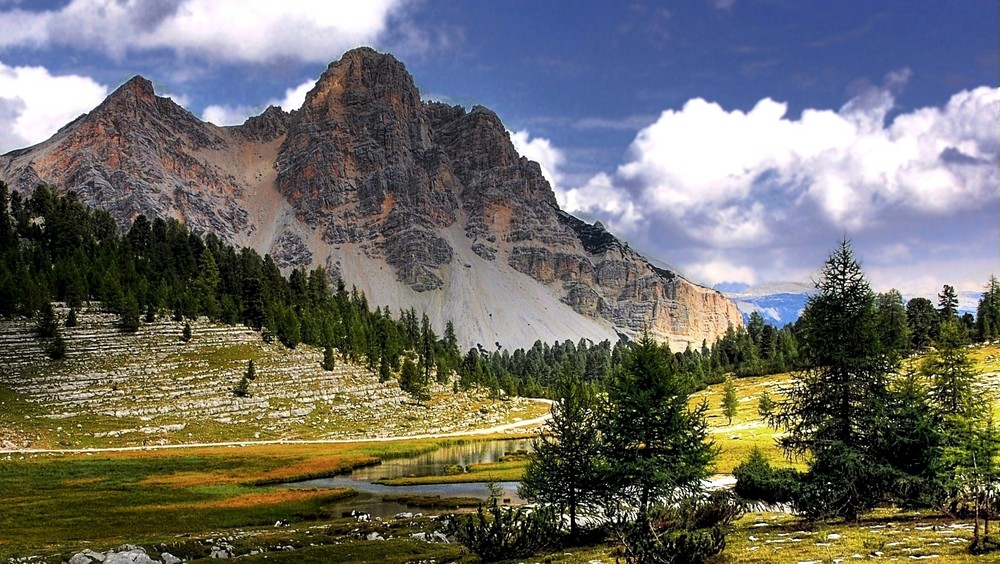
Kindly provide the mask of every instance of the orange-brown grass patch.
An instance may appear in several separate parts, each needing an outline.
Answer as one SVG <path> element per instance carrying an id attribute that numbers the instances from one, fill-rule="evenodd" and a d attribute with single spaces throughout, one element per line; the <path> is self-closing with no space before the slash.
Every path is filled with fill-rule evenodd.
<path id="1" fill-rule="evenodd" d="M 218 499 L 194 502 L 186 502 L 171 504 L 143 506 L 136 509 L 147 511 L 203 510 L 216 509 L 246 509 L 270 505 L 298 502 L 319 498 L 328 499 L 332 501 L 353 495 L 349 489 L 337 489 L 335 490 L 280 490 L 264 492 L 256 492 Z"/>
<path id="2" fill-rule="evenodd" d="M 347 473 L 356 468 L 373 465 L 380 463 L 380 459 L 373 456 L 358 455 L 346 459 L 342 456 L 320 456 L 299 461 L 293 464 L 276 468 L 260 473 L 253 483 L 262 484 L 305 480 Z"/>
<path id="3" fill-rule="evenodd" d="M 148 486 L 146 485 L 165 486 L 184 488 L 219 485 L 230 485 L 238 483 L 242 481 L 242 477 L 220 472 L 180 472 L 175 474 L 163 475 L 152 475 L 139 482 L 139 485 Z"/>

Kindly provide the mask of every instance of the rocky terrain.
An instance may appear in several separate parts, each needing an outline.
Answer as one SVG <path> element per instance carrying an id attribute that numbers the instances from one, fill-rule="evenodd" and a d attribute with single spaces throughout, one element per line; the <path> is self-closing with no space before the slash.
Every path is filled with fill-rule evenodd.
<path id="1" fill-rule="evenodd" d="M 743 323 L 739 310 L 719 292 L 693 284 L 677 273 L 658 268 L 598 224 L 587 224 L 560 210 L 537 164 L 518 155 L 499 116 L 484 107 L 466 108 L 423 101 L 406 68 L 392 56 L 361 47 L 332 63 L 307 96 L 302 109 L 287 114 L 274 106 L 240 126 L 220 127 L 201 121 L 169 99 L 157 97 L 149 80 L 136 76 L 95 109 L 64 127 L 47 142 L 0 156 L 0 178 L 25 194 L 41 181 L 79 193 L 85 203 L 111 211 L 124 229 L 136 215 L 177 217 L 193 227 L 272 255 L 282 268 L 323 266 L 365 292 L 373 304 L 426 311 L 437 329 L 454 320 L 463 345 L 528 347 L 536 340 L 616 339 L 646 331 L 678 348 L 713 340 L 731 324 Z"/>
<path id="2" fill-rule="evenodd" d="M 0 386 L 14 393 L 0 398 L 0 450 L 26 448 L 78 448 L 158 445 L 247 440 L 380 438 L 454 432 L 490 427 L 547 411 L 547 407 L 521 398 L 493 402 L 481 391 L 452 393 L 451 386 L 432 385 L 433 398 L 420 404 L 401 391 L 395 379 L 382 383 L 367 369 L 340 360 L 332 372 L 321 369 L 322 349 L 302 345 L 291 351 L 278 343 L 268 344 L 254 330 L 213 324 L 203 320 L 192 324 L 192 340 L 181 341 L 183 323 L 165 319 L 143 325 L 137 334 L 122 334 L 117 325 L 117 316 L 103 313 L 97 307 L 79 314 L 77 327 L 61 329 L 68 349 L 65 360 L 49 361 L 35 332 L 35 324 L 26 320 L 0 321 Z M 256 375 L 245 398 L 233 392 L 253 358 Z M 64 319 L 67 310 L 60 307 L 58 315 Z"/>

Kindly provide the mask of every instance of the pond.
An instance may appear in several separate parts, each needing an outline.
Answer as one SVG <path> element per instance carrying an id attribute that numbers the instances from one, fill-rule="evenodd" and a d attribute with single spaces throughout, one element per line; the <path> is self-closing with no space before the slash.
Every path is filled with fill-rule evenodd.
<path id="1" fill-rule="evenodd" d="M 332 509 L 339 514 L 360 511 L 368 513 L 373 517 L 389 518 L 400 512 L 420 512 L 426 514 L 449 512 L 445 510 L 416 509 L 400 503 L 382 501 L 382 495 L 417 495 L 424 496 L 488 498 L 489 493 L 484 482 L 403 486 L 390 486 L 372 483 L 382 478 L 443 475 L 447 467 L 454 465 L 467 466 L 471 464 L 497 462 L 504 454 L 520 450 L 531 450 L 532 439 L 474 441 L 461 444 L 452 444 L 415 457 L 386 460 L 382 464 L 358 469 L 346 475 L 291 483 L 283 486 L 294 489 L 333 488 L 351 488 L 359 494 L 335 504 Z M 516 504 L 523 502 L 517 494 L 518 482 L 498 482 L 498 486 L 502 489 L 502 498 Z"/>

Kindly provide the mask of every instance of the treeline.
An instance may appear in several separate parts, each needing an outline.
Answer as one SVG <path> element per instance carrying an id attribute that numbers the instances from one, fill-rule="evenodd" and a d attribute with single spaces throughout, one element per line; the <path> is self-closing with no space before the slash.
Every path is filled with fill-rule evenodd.
<path id="1" fill-rule="evenodd" d="M 299 342 L 326 348 L 323 366 L 332 370 L 335 356 L 365 365 L 385 381 L 397 374 L 404 390 L 423 398 L 431 377 L 445 382 L 456 372 L 455 387 L 484 386 L 499 394 L 552 398 L 560 372 L 566 365 L 588 383 L 602 385 L 621 361 L 628 341 L 594 343 L 584 340 L 550 344 L 537 341 L 530 349 L 507 350 L 476 347 L 461 355 L 453 325 L 449 322 L 438 337 L 426 316 L 409 309 L 395 313 L 377 306 L 373 311 L 363 293 L 347 289 L 341 280 L 332 288 L 324 268 L 293 270 L 286 278 L 271 257 L 226 244 L 214 234 L 196 234 L 174 219 L 137 217 L 124 235 L 109 213 L 84 206 L 73 191 L 63 196 L 42 184 L 27 199 L 0 182 L 0 316 L 38 317 L 41 336 L 54 340 L 51 349 L 55 358 L 65 352 L 49 303 L 62 300 L 71 308 L 70 322 L 84 302 L 99 301 L 109 311 L 120 314 L 122 331 L 136 331 L 141 324 L 168 315 L 179 322 L 205 316 L 220 323 L 248 325 L 294 349 Z M 714 343 L 672 352 L 667 344 L 659 345 L 673 369 L 697 388 L 724 381 L 727 374 L 744 377 L 802 369 L 801 321 L 776 329 L 754 311 L 746 327 L 732 327 Z M 980 303 L 979 316 L 957 316 L 955 289 L 945 285 L 937 308 L 923 297 L 904 303 L 898 291 L 878 295 L 875 313 L 879 330 L 900 356 L 934 345 L 944 320 L 955 319 L 962 333 L 980 341 L 1000 336 L 1000 285 L 993 277 Z"/>
<path id="2" fill-rule="evenodd" d="M 41 336 L 53 338 L 59 329 L 53 327 L 50 302 L 63 300 L 70 308 L 70 319 L 85 302 L 100 301 L 108 311 L 119 314 L 121 330 L 135 332 L 141 324 L 168 315 L 178 322 L 204 316 L 225 324 L 243 324 L 263 331 L 265 339 L 275 338 L 291 349 L 303 342 L 337 351 L 343 359 L 365 364 L 386 381 L 394 371 L 404 373 L 403 388 L 417 396 L 424 395 L 431 374 L 449 375 L 461 359 L 453 326 L 449 322 L 442 337 L 435 335 L 426 315 L 420 316 L 412 309 L 402 311 L 397 318 L 378 306 L 372 311 L 363 293 L 346 289 L 342 281 L 333 289 L 324 268 L 293 270 L 286 279 L 270 255 L 263 257 L 250 248 L 234 248 L 212 234 L 201 236 L 174 219 L 138 217 L 123 236 L 109 213 L 88 208 L 71 192 L 64 197 L 41 185 L 26 199 L 0 182 L 0 315 L 38 317 Z M 333 369 L 330 357 L 323 364 Z"/>

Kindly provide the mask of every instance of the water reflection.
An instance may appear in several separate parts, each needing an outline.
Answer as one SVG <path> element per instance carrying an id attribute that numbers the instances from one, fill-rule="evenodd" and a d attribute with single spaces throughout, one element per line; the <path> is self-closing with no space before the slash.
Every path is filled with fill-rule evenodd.
<path id="1" fill-rule="evenodd" d="M 419 511 L 425 513 L 439 513 L 443 511 L 408 508 L 402 504 L 385 502 L 381 499 L 383 495 L 407 495 L 487 498 L 489 493 L 483 482 L 405 486 L 389 486 L 373 483 L 381 478 L 414 477 L 444 475 L 447 467 L 455 465 L 464 467 L 472 464 L 496 462 L 507 453 L 531 449 L 531 439 L 482 441 L 454 444 L 414 457 L 388 460 L 377 466 L 358 469 L 347 475 L 286 484 L 287 488 L 298 489 L 327 488 L 350 488 L 360 492 L 358 496 L 338 502 L 333 509 L 338 512 L 362 511 L 385 518 L 404 511 Z M 502 489 L 502 498 L 509 503 L 516 504 L 523 501 L 517 494 L 518 482 L 501 482 L 497 484 Z"/>

